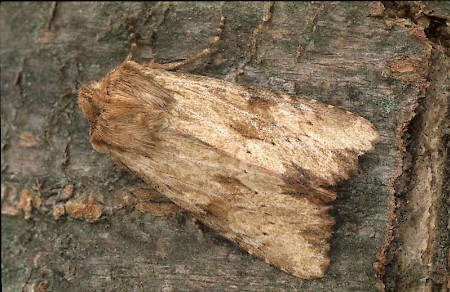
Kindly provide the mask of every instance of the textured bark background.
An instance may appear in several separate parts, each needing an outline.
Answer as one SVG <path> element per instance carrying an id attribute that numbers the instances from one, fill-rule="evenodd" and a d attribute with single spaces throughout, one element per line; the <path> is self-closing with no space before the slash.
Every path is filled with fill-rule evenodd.
<path id="1" fill-rule="evenodd" d="M 448 287 L 448 163 L 448 147 L 449 5 L 445 3 L 316 2 L 183 3 L 11 3 L 1 3 L 1 105 L 2 291 L 145 291 L 234 290 L 372 291 L 378 289 L 413 291 L 420 289 L 443 291 Z M 134 56 L 141 61 L 153 59 L 160 63 L 186 58 L 205 48 L 215 33 L 221 14 L 227 17 L 223 34 L 214 54 L 186 67 L 182 71 L 275 90 L 340 106 L 370 120 L 379 131 L 381 138 L 374 151 L 361 157 L 358 172 L 338 186 L 338 198 L 332 212 L 336 219 L 330 253 L 331 265 L 323 279 L 303 280 L 284 273 L 249 255 L 214 232 L 195 223 L 190 216 L 147 187 L 137 178 L 115 166 L 107 157 L 92 150 L 88 137 L 88 125 L 77 106 L 77 89 L 91 80 L 99 79 L 123 60 L 128 53 L 130 26 L 134 27 L 139 45 Z"/>

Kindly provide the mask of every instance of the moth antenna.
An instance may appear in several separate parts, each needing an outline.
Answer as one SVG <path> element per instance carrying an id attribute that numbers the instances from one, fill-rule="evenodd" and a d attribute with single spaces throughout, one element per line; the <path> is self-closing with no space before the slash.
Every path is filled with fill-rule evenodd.
<path id="1" fill-rule="evenodd" d="M 126 59 L 126 61 L 130 61 L 132 59 L 132 55 L 134 50 L 137 46 L 137 40 L 135 30 L 135 28 L 127 12 L 123 16 L 123 20 L 125 21 L 128 26 L 129 38 L 130 42 L 130 46 Z"/>
<path id="2" fill-rule="evenodd" d="M 221 19 L 218 27 L 216 31 L 216 35 L 215 36 L 207 48 L 204 49 L 195 55 L 192 56 L 180 61 L 177 61 L 163 64 L 151 63 L 148 65 L 153 68 L 157 68 L 167 70 L 173 70 L 193 62 L 206 56 L 210 54 L 219 41 L 225 24 L 225 17 L 221 15 Z"/>

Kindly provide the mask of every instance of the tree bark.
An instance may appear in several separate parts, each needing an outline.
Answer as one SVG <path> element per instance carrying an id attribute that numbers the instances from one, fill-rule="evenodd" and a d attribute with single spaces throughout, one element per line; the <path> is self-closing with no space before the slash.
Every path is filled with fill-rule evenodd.
<path id="1" fill-rule="evenodd" d="M 238 290 L 372 291 L 378 289 L 444 291 L 448 280 L 448 192 L 448 94 L 449 54 L 448 5 L 436 3 L 412 3 L 276 2 L 240 2 L 220 3 L 186 2 L 138 3 L 18 2 L 1 4 L 1 44 L 2 288 L 6 291 L 139 291 Z M 249 255 L 210 229 L 199 227 L 187 213 L 91 148 L 88 136 L 88 125 L 77 105 L 77 90 L 82 85 L 101 78 L 128 56 L 130 32 L 135 34 L 138 45 L 132 56 L 139 61 L 164 63 L 189 57 L 207 47 L 215 33 L 222 14 L 227 18 L 222 36 L 213 54 L 181 69 L 186 72 L 274 90 L 339 106 L 364 117 L 374 124 L 381 137 L 373 152 L 360 157 L 359 170 L 337 188 L 338 199 L 333 203 L 332 213 L 336 220 L 330 254 L 331 264 L 324 278 L 309 280 L 295 278 Z"/>

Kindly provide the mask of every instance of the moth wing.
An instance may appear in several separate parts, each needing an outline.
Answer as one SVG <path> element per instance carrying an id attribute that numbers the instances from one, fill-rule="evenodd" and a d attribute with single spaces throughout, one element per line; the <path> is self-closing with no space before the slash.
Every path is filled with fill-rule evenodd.
<path id="1" fill-rule="evenodd" d="M 193 136 L 210 145 L 222 150 L 244 162 L 275 171 L 281 175 L 290 177 L 294 180 L 302 179 L 304 183 L 313 183 L 315 187 L 335 185 L 337 181 L 348 178 L 349 172 L 356 167 L 357 156 L 369 150 L 378 139 L 378 135 L 372 124 L 363 118 L 339 108 L 312 100 L 297 98 L 267 90 L 242 86 L 215 79 L 158 70 L 154 70 L 152 74 L 157 82 L 161 82 L 168 90 L 173 91 L 176 102 L 170 114 L 171 126 L 182 133 Z"/>
<path id="2" fill-rule="evenodd" d="M 298 187 L 286 183 L 284 178 L 259 167 L 245 163 L 231 156 L 222 154 L 214 147 L 191 137 L 181 135 L 177 131 L 167 130 L 150 157 L 136 153 L 118 152 L 112 151 L 112 155 L 119 164 L 125 165 L 137 175 L 147 180 L 159 191 L 200 220 L 239 245 L 250 253 L 281 269 L 298 277 L 307 278 L 322 277 L 329 262 L 328 256 L 329 246 L 327 240 L 331 234 L 333 219 L 327 214 L 328 206 L 304 196 L 292 195 L 288 194 L 298 191 Z M 303 190 L 312 198 L 322 195 L 318 189 Z"/>

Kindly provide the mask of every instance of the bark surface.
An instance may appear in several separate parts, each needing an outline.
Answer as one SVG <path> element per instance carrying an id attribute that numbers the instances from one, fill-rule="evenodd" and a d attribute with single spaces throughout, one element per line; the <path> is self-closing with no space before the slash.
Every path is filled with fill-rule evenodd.
<path id="1" fill-rule="evenodd" d="M 448 187 L 448 99 L 449 53 L 448 3 L 428 3 L 333 2 L 227 3 L 180 2 L 172 3 L 11 3 L 0 5 L 1 105 L 2 290 L 7 291 L 150 291 L 231 290 L 371 291 L 381 288 L 410 291 L 423 288 L 441 290 L 448 285 Z M 191 216 L 145 185 L 137 178 L 116 166 L 106 156 L 94 151 L 89 142 L 88 125 L 76 103 L 78 87 L 92 80 L 98 80 L 125 59 L 130 46 L 129 35 L 134 31 L 138 45 L 133 54 L 136 60 L 162 63 L 189 58 L 209 45 L 222 15 L 227 18 L 223 33 L 214 53 L 180 70 L 186 72 L 274 90 L 339 106 L 371 121 L 381 135 L 374 151 L 359 158 L 359 170 L 338 186 L 332 213 L 336 221 L 331 242 L 330 267 L 322 279 L 303 280 L 287 274 L 251 256 L 213 231 L 195 223 Z"/>

